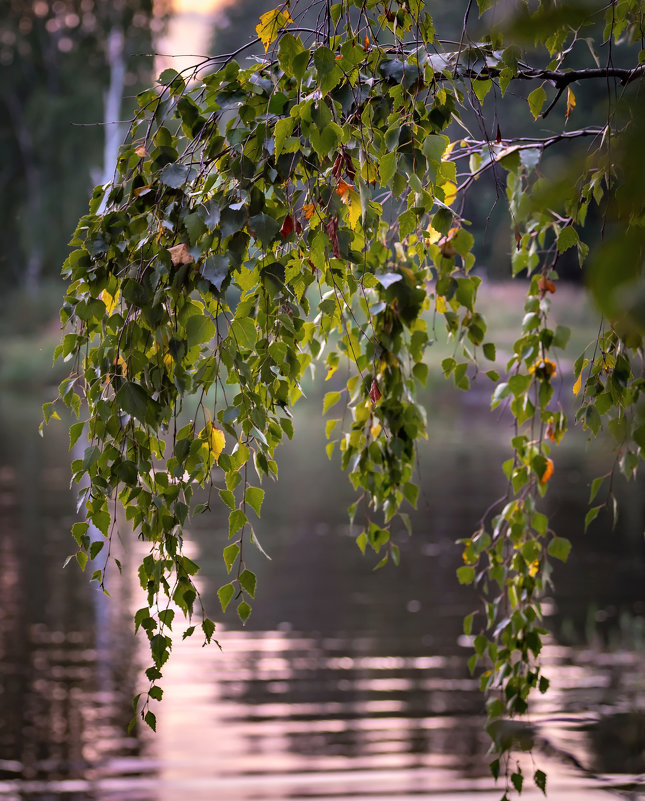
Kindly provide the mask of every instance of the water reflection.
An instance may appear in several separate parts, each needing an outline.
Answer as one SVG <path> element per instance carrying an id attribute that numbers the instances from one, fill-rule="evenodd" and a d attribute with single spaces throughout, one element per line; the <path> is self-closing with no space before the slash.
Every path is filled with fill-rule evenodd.
<path id="1" fill-rule="evenodd" d="M 453 798 L 464 793 L 483 799 L 500 797 L 489 780 L 479 687 L 466 670 L 461 618 L 477 605 L 469 591 L 454 585 L 459 554 L 452 543 L 456 531 L 470 532 L 493 492 L 497 491 L 500 434 L 456 406 L 420 463 L 424 491 L 412 541 L 401 531 L 402 567 L 373 574 L 348 535 L 343 507 L 349 494 L 334 465 L 300 458 L 300 453 L 322 452 L 319 427 L 306 424 L 298 445 L 284 449 L 280 484 L 271 488 L 257 532 L 272 561 L 256 557 L 260 575 L 257 603 L 246 631 L 240 631 L 232 618 L 216 632 L 223 649 L 203 648 L 197 638 L 177 643 L 163 679 L 164 701 L 158 708 L 158 735 L 139 727 L 127 735 L 131 701 L 147 661 L 146 642 L 133 639 L 131 617 L 140 604 L 136 579 L 127 569 L 137 554 L 121 553 L 129 578 L 112 578 L 110 601 L 90 587 L 73 565 L 63 572 L 59 568 L 71 547 L 68 531 L 74 516 L 74 500 L 68 489 L 68 459 L 64 428 L 52 428 L 44 441 L 35 434 L 39 411 L 21 401 L 14 409 L 3 399 L 0 459 L 0 798 L 29 799 L 174 801 L 180 792 L 198 800 L 318 798 L 386 799 Z M 568 477 L 548 499 L 559 530 L 576 540 L 576 567 L 559 569 L 551 609 L 554 638 L 544 652 L 552 690 L 539 700 L 526 729 L 537 764 L 547 770 L 555 798 L 580 799 L 612 789 L 643 796 L 645 691 L 643 644 L 643 501 L 638 491 L 626 497 L 624 526 L 609 537 L 606 528 L 581 538 L 588 476 L 597 474 L 596 454 L 577 446 L 560 454 L 559 469 L 569 462 Z M 219 553 L 226 536 L 226 517 L 213 515 L 196 530 L 192 556 L 205 566 L 200 586 L 208 609 L 217 609 L 216 588 L 226 580 Z M 469 437 L 458 436 L 455 417 L 463 417 Z M 524 772 L 535 770 L 527 756 Z"/>

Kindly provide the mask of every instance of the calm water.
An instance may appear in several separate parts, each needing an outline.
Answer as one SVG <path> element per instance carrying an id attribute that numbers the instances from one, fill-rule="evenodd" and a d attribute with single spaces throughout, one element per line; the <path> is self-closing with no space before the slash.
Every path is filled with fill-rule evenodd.
<path id="1" fill-rule="evenodd" d="M 124 578 L 110 578 L 111 601 L 94 591 L 73 565 L 61 572 L 61 564 L 72 549 L 68 530 L 75 517 L 75 500 L 68 488 L 68 456 L 64 426 L 50 427 L 44 440 L 37 437 L 38 404 L 5 394 L 0 409 L 0 798 L 123 801 L 310 799 L 495 799 L 502 794 L 489 780 L 479 692 L 465 665 L 469 652 L 461 634 L 462 616 L 478 606 L 471 592 L 455 585 L 459 553 L 452 540 L 470 534 L 487 504 L 504 490 L 499 467 L 506 435 L 485 412 L 449 398 L 433 400 L 434 433 L 420 461 L 423 491 L 412 540 L 401 532 L 402 566 L 373 573 L 348 533 L 343 505 L 351 498 L 346 481 L 323 454 L 318 407 L 301 415 L 299 439 L 283 449 L 280 484 L 268 488 L 265 512 L 256 532 L 272 559 L 256 558 L 259 582 L 256 607 L 245 631 L 230 614 L 217 628 L 221 648 L 202 648 L 199 640 L 178 641 L 162 682 L 166 698 L 157 708 L 158 734 L 141 727 L 127 735 L 131 698 L 140 686 L 140 668 L 147 666 L 146 642 L 132 636 L 132 614 L 143 602 L 128 569 L 137 559 L 136 545 L 123 542 Z M 556 590 L 548 605 L 552 637 L 545 656 L 553 686 L 537 705 L 523 736 L 534 745 L 532 759 L 549 774 L 550 799 L 645 798 L 645 507 L 641 485 L 626 490 L 620 527 L 613 533 L 605 520 L 584 537 L 581 526 L 590 478 L 608 469 L 603 450 L 564 440 L 557 457 L 558 489 L 548 501 L 555 529 L 574 540 L 574 563 L 556 571 Z M 218 618 L 216 589 L 225 579 L 219 556 L 226 533 L 226 516 L 217 514 L 201 521 L 189 553 L 203 565 L 200 589 L 213 617 Z M 536 769 L 527 756 L 525 773 Z"/>

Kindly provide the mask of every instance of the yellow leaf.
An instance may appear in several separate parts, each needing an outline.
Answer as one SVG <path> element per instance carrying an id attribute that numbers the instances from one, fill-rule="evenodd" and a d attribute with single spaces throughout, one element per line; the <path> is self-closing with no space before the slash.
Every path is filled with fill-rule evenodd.
<path id="1" fill-rule="evenodd" d="M 325 381 L 329 380 L 334 374 L 338 368 L 338 366 L 336 365 L 331 365 L 333 366 L 329 366 L 327 374 L 325 378 Z"/>
<path id="2" fill-rule="evenodd" d="M 381 424 L 377 422 L 373 424 L 370 428 L 370 433 L 373 440 L 376 440 L 381 432 L 382 428 Z"/>
<path id="3" fill-rule="evenodd" d="M 456 140 L 452 142 L 449 142 L 442 156 L 442 161 L 448 160 L 447 159 L 455 145 L 459 142 Z"/>
<path id="4" fill-rule="evenodd" d="M 213 426 L 212 422 L 208 422 L 204 428 L 200 433 L 200 438 L 206 442 L 211 453 L 217 461 L 225 445 L 225 435 L 221 430 Z"/>
<path id="5" fill-rule="evenodd" d="M 447 311 L 447 307 L 445 299 L 443 296 L 436 296 L 436 310 L 440 313 L 445 314 Z"/>
<path id="6" fill-rule="evenodd" d="M 106 311 L 108 315 L 111 315 L 115 308 L 118 302 L 120 293 L 118 289 L 116 291 L 114 295 L 113 295 L 106 289 L 101 292 L 99 297 L 103 302 L 106 307 Z"/>
<path id="7" fill-rule="evenodd" d="M 446 205 L 451 205 L 456 198 L 457 194 L 457 186 L 452 182 L 447 182 L 441 186 L 444 193 L 445 197 L 444 201 Z"/>
<path id="8" fill-rule="evenodd" d="M 260 17 L 260 21 L 256 28 L 256 32 L 264 47 L 266 53 L 269 47 L 276 39 L 280 31 L 289 23 L 293 21 L 288 11 L 282 11 L 277 8 L 267 12 Z"/>
<path id="9" fill-rule="evenodd" d="M 580 391 L 581 387 L 582 373 L 580 373 L 573 387 L 573 393 L 574 395 L 578 395 Z"/>
<path id="10" fill-rule="evenodd" d="M 355 229 L 361 214 L 361 208 L 360 195 L 354 190 L 349 190 L 345 196 L 341 197 L 341 199 L 348 207 L 348 213 L 350 228 Z"/>
<path id="11" fill-rule="evenodd" d="M 430 244 L 435 244 L 442 236 L 442 234 L 430 225 L 427 230 L 426 241 Z"/>
<path id="12" fill-rule="evenodd" d="M 574 92 L 572 91 L 571 87 L 567 87 L 567 99 L 566 118 L 567 121 L 573 109 L 576 105 L 576 101 Z"/>
<path id="13" fill-rule="evenodd" d="M 378 165 L 370 161 L 365 161 L 361 168 L 361 176 L 366 183 L 374 184 L 378 179 Z"/>

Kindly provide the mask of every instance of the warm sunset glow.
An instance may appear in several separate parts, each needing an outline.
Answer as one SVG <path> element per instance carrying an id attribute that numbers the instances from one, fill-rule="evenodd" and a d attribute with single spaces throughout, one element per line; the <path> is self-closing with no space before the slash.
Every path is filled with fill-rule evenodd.
<path id="1" fill-rule="evenodd" d="M 157 48 L 159 55 L 156 60 L 155 72 L 160 73 L 164 68 L 171 67 L 179 71 L 188 69 L 207 53 L 213 26 L 217 20 L 218 11 L 235 0 L 172 0 L 173 13 L 169 23 L 167 34 L 159 41 Z"/>
<path id="2" fill-rule="evenodd" d="M 172 0 L 173 11 L 177 14 L 191 13 L 204 14 L 208 15 L 220 8 L 230 4 L 232 0 Z"/>

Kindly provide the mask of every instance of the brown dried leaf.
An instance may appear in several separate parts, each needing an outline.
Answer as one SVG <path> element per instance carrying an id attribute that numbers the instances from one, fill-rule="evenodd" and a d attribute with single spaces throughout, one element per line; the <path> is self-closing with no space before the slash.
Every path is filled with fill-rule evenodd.
<path id="1" fill-rule="evenodd" d="M 195 262 L 190 252 L 188 247 L 184 242 L 168 249 L 171 256 L 173 266 L 176 267 L 187 264 Z"/>

